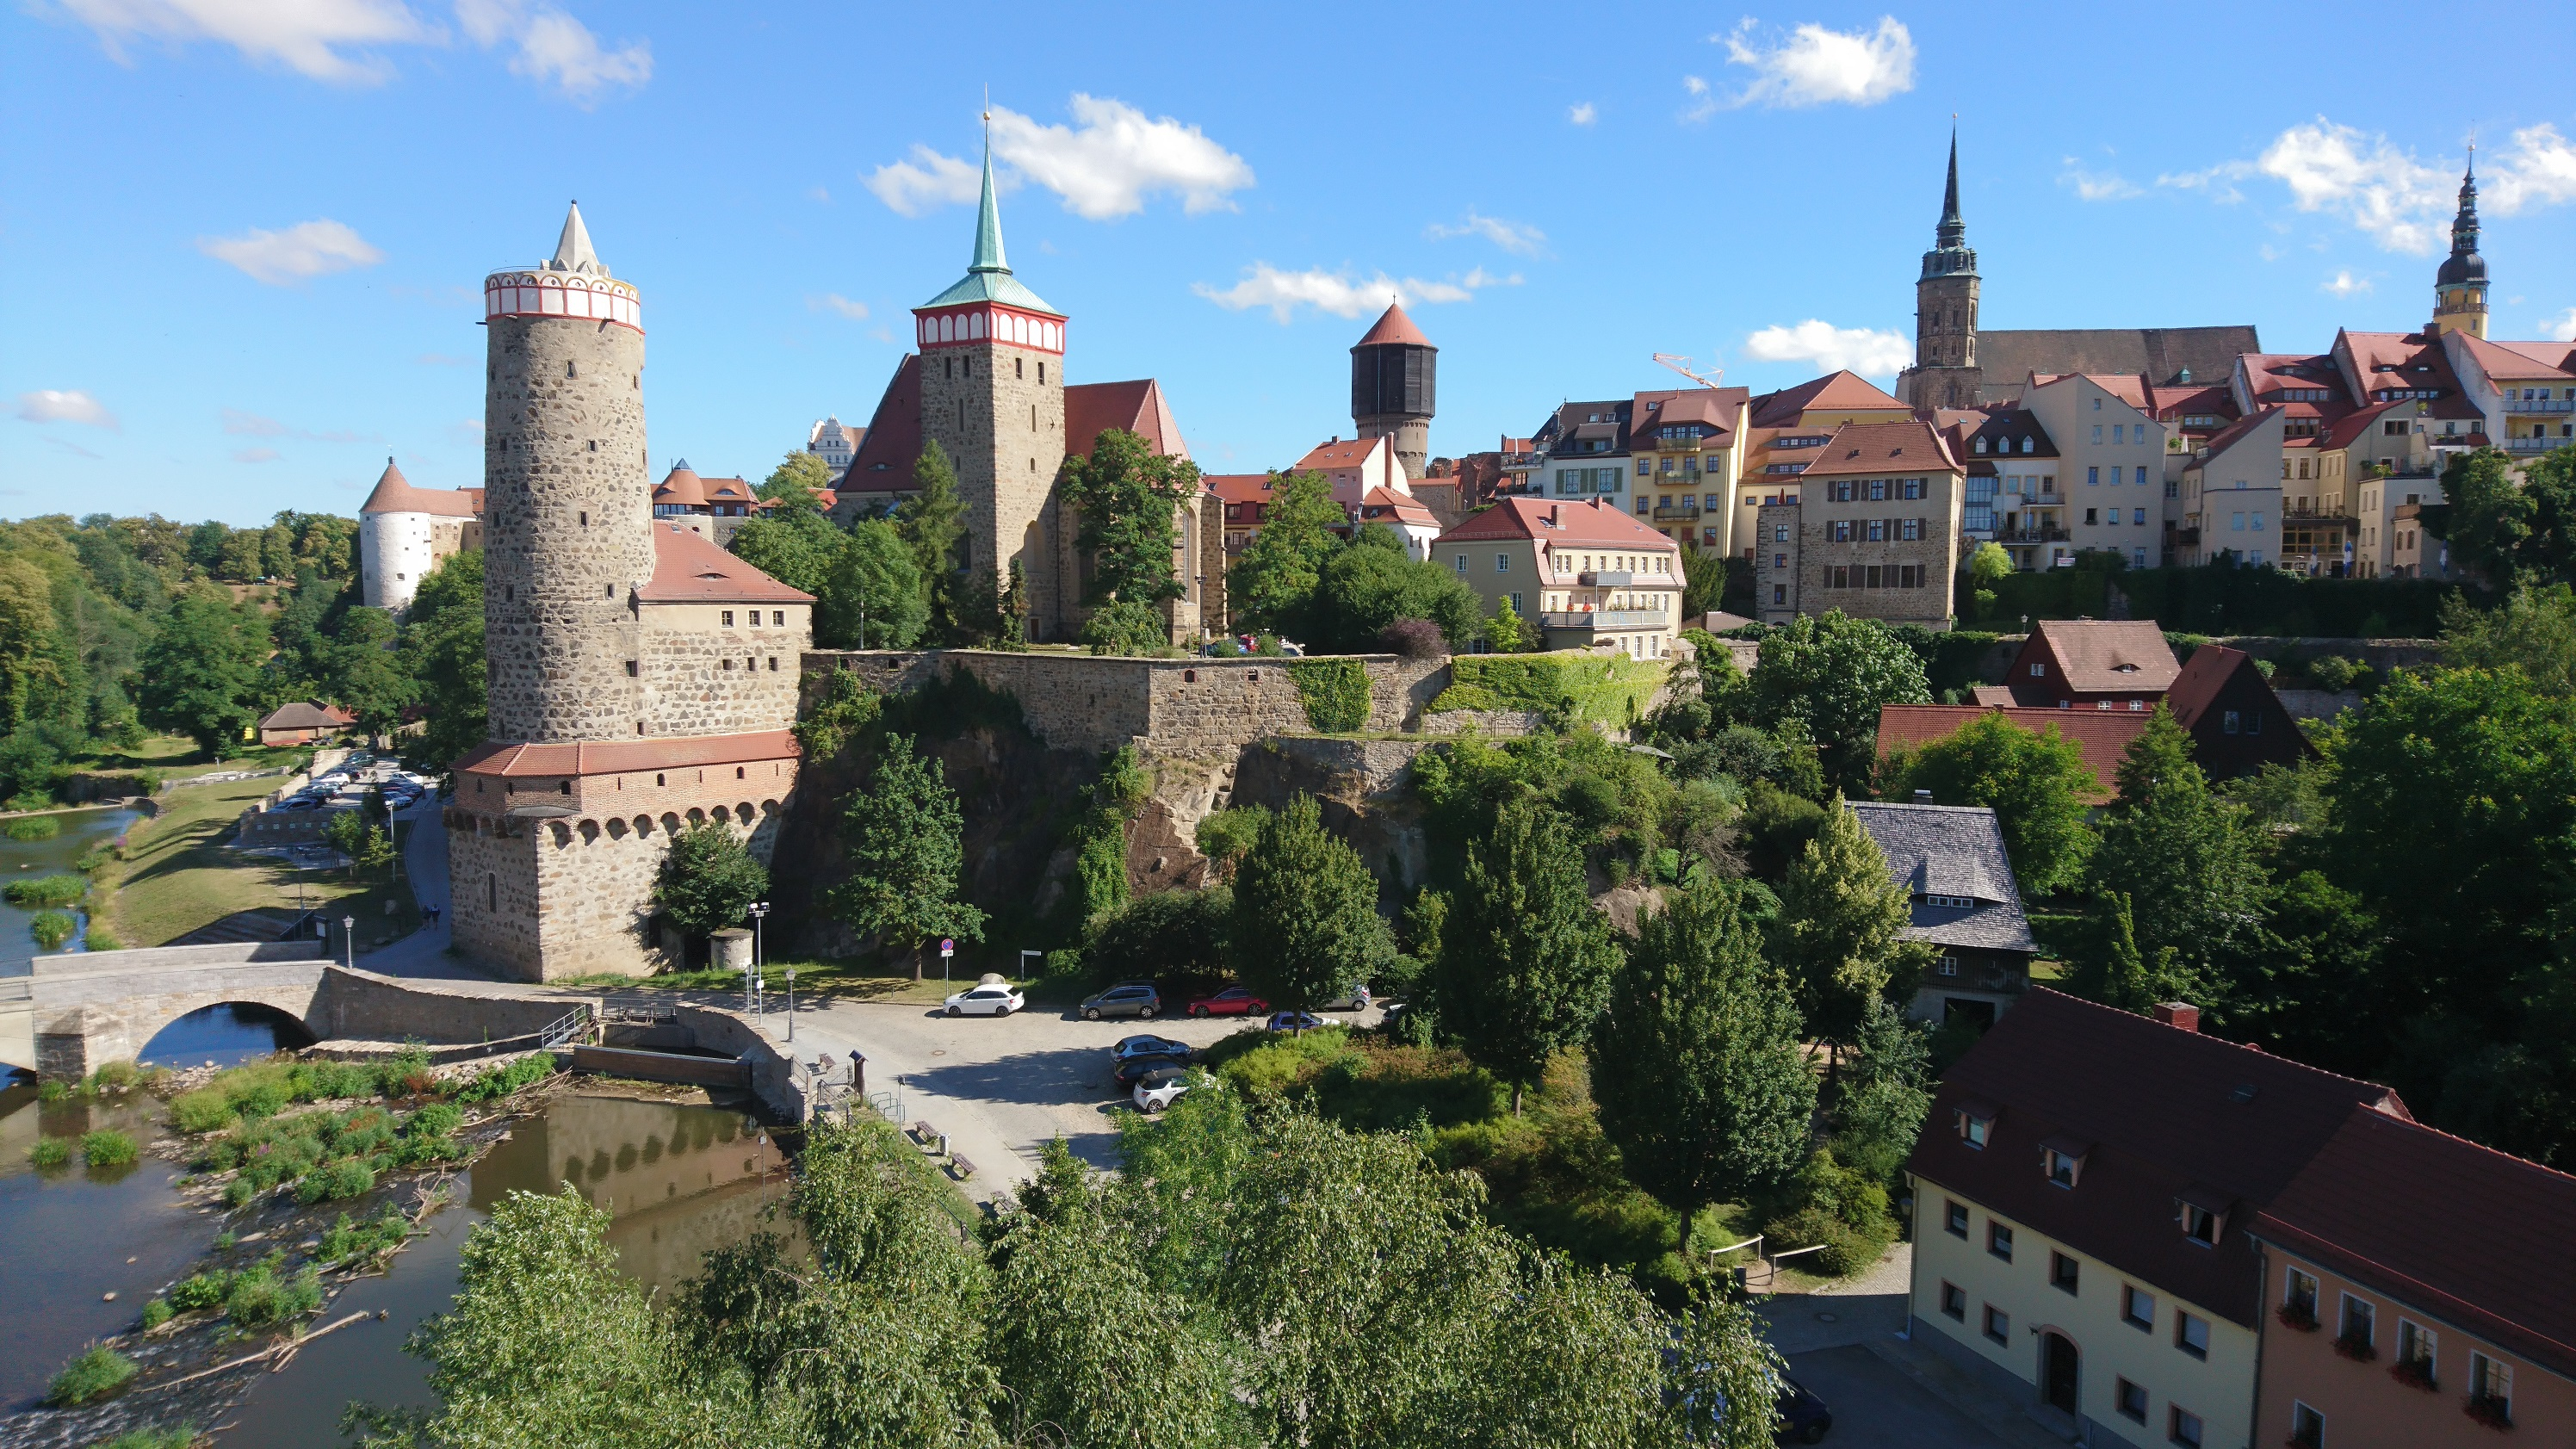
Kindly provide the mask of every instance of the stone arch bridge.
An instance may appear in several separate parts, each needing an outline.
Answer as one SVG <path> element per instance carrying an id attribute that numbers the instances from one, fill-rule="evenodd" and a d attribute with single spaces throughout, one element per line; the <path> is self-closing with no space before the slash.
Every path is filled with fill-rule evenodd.
<path id="1" fill-rule="evenodd" d="M 538 1034 L 587 1004 L 596 1020 L 597 1002 L 553 993 L 539 994 L 496 984 L 403 981 L 335 966 L 319 940 L 173 947 L 38 957 L 31 976 L 0 981 L 0 1064 L 33 1068 L 45 1077 L 78 1078 L 107 1062 L 134 1059 L 161 1029 L 195 1010 L 230 1003 L 266 1005 L 300 1022 L 315 1040 L 350 1038 L 448 1044 L 499 1041 Z"/>

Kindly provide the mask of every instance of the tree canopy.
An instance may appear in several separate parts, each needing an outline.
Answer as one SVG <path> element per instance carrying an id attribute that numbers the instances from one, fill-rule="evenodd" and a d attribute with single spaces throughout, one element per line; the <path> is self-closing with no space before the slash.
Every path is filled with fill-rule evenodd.
<path id="1" fill-rule="evenodd" d="M 1838 797 L 1825 812 L 1820 828 L 1786 876 L 1773 934 L 1773 956 L 1789 976 L 1810 1035 L 1829 1042 L 1848 1045 L 1875 1000 L 1893 984 L 1908 987 L 1926 952 L 1902 935 L 1911 920 L 1909 891 L 1890 873 L 1884 856 L 1855 813 Z"/>
<path id="2" fill-rule="evenodd" d="M 1299 794 L 1286 809 L 1263 816 L 1256 841 L 1234 873 L 1229 954 L 1240 980 L 1279 1008 L 1307 1010 L 1379 975 L 1395 953 L 1391 933 L 1376 909 L 1377 885 L 1356 851 L 1323 829 L 1316 800 Z"/>
<path id="3" fill-rule="evenodd" d="M 916 981 L 922 974 L 921 945 L 933 936 L 982 940 L 985 912 L 961 899 L 962 815 L 938 760 L 917 755 L 912 737 L 888 734 L 867 789 L 852 792 L 842 823 L 850 873 L 827 897 L 833 913 L 859 931 L 880 935 L 888 946 L 911 950 Z"/>
<path id="4" fill-rule="evenodd" d="M 1882 624 L 1832 611 L 1820 616 L 1803 616 L 1765 635 L 1749 683 L 1750 704 L 1757 721 L 1769 729 L 1796 720 L 1822 751 L 1828 777 L 1850 790 L 1864 785 L 1873 767 L 1878 716 L 1881 705 L 1930 702 L 1929 682 L 1918 656 Z"/>
<path id="5" fill-rule="evenodd" d="M 1333 501 L 1330 482 L 1320 472 L 1273 473 L 1260 528 L 1228 570 L 1228 596 L 1234 614 L 1251 628 L 1274 633 L 1290 631 L 1302 622 L 1302 612 L 1320 580 L 1323 566 L 1342 545 L 1332 530 L 1345 526 L 1345 512 Z"/>
<path id="6" fill-rule="evenodd" d="M 1975 716 L 1949 736 L 1888 760 L 1883 799 L 1906 802 L 1916 790 L 1928 790 L 1935 804 L 1994 808 L 2012 867 L 2025 894 L 2040 895 L 2078 880 L 2093 842 L 2085 800 L 2098 788 L 2077 744 L 2064 738 L 2053 722 L 2036 733 L 2017 726 L 1998 713 Z"/>
<path id="7" fill-rule="evenodd" d="M 192 590 L 175 599 L 139 662 L 138 699 L 146 722 L 190 737 L 214 759 L 241 753 L 246 732 L 260 714 L 263 666 L 269 647 L 268 626 L 255 610 L 238 606 L 216 590 Z"/>
<path id="8" fill-rule="evenodd" d="M 744 922 L 746 909 L 769 891 L 769 874 L 729 825 L 712 820 L 685 828 L 672 842 L 658 868 L 652 897 L 670 923 L 687 937 L 703 937 Z"/>
<path id="9" fill-rule="evenodd" d="M 2576 445 L 2553 451 L 2517 469 L 2512 456 L 2491 446 L 2455 455 L 2443 469 L 2442 486 L 2447 505 L 2447 537 L 2456 560 L 2498 588 L 2576 580 Z"/>
<path id="10" fill-rule="evenodd" d="M 1562 815 L 1525 795 L 1502 803 L 1490 837 L 1469 843 L 1461 883 L 1449 903 L 1436 970 L 1436 1003 L 1443 1029 L 1456 1034 L 1470 1059 L 1513 1087 L 1513 1110 L 1556 1052 L 1587 1039 L 1605 1003 L 1619 953 L 1587 895 L 1585 864 Z"/>
<path id="11" fill-rule="evenodd" d="M 439 770 L 486 741 L 488 670 L 485 653 L 484 556 L 480 549 L 451 554 L 421 580 L 402 630 L 403 668 L 414 682 L 425 710 L 424 731 L 406 750 L 421 762 Z"/>
<path id="12" fill-rule="evenodd" d="M 1080 520 L 1076 542 L 1091 564 L 1083 602 L 1147 604 L 1185 596 L 1188 586 L 1173 575 L 1177 507 L 1194 499 L 1201 490 L 1199 469 L 1185 457 L 1166 456 L 1134 432 L 1113 428 L 1101 431 L 1090 454 L 1067 458 L 1062 479 L 1063 498 L 1077 510 Z"/>

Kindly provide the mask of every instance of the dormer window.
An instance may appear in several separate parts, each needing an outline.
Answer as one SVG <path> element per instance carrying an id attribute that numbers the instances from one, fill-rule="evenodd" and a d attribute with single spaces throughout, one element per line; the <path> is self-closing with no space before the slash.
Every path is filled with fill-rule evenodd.
<path id="1" fill-rule="evenodd" d="M 2210 1189 L 2194 1187 L 2185 1189 L 2177 1198 L 2177 1223 L 2188 1240 L 2203 1246 L 2215 1247 L 2223 1234 L 2227 1203 L 2223 1196 Z"/>
<path id="2" fill-rule="evenodd" d="M 2071 1190 L 2076 1186 L 2091 1144 L 2064 1138 L 2051 1138 L 2042 1143 L 2043 1171 L 2054 1186 Z"/>
<path id="3" fill-rule="evenodd" d="M 1954 1110 L 1954 1118 L 1957 1134 L 1970 1148 L 1981 1150 L 1988 1144 L 1995 1115 L 1993 1109 L 1981 1106 L 1962 1106 Z"/>

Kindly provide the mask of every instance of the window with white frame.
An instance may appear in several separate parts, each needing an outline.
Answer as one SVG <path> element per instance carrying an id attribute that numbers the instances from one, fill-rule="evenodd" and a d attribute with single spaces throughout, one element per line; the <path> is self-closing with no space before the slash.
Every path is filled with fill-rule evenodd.
<path id="1" fill-rule="evenodd" d="M 2342 1294 L 2338 1324 L 2337 1343 L 2358 1347 L 2369 1347 L 2375 1343 L 2375 1304 L 2347 1292 Z"/>
<path id="2" fill-rule="evenodd" d="M 2510 1423 L 2512 1395 L 2512 1368 L 2510 1364 L 2481 1352 L 2472 1351 L 2469 1393 L 2472 1401 L 2486 1407 L 2505 1422 Z"/>
<path id="3" fill-rule="evenodd" d="M 1510 555 L 1506 553 L 1498 553 L 1494 556 L 1495 560 L 1494 572 L 1499 573 L 1509 573 L 1510 563 Z"/>
<path id="4" fill-rule="evenodd" d="M 2401 1365 L 2410 1365 L 2419 1369 L 2428 1381 L 2432 1379 L 2438 1359 L 2438 1333 L 2401 1316 L 2399 1327 L 2397 1361 Z"/>
<path id="5" fill-rule="evenodd" d="M 2325 1420 L 2321 1412 L 2301 1401 L 2294 1401 L 2291 1431 L 2288 1443 L 2294 1449 L 2325 1449 Z"/>

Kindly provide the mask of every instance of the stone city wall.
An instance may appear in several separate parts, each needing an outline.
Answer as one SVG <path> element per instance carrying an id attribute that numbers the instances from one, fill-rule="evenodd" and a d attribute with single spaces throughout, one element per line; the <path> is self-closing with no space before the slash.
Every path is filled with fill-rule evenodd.
<path id="1" fill-rule="evenodd" d="M 879 693 L 907 693 L 923 687 L 947 668 L 961 668 L 989 688 L 1014 695 L 1032 731 L 1051 748 L 1096 753 L 1132 743 L 1146 753 L 1177 755 L 1226 753 L 1270 735 L 1317 733 L 1292 672 L 1296 664 L 1328 662 L 1253 657 L 1168 660 L 1110 656 L 956 650 L 952 651 L 817 651 L 805 655 L 804 668 L 811 679 L 835 670 L 854 671 Z M 1370 709 L 1359 733 L 1399 733 L 1420 729 L 1423 709 L 1449 682 L 1447 661 L 1352 655 L 1368 675 Z"/>
<path id="2" fill-rule="evenodd" d="M 783 801 L 796 784 L 800 760 L 788 758 L 579 776 L 521 776 L 502 781 L 469 772 L 460 775 L 452 808 L 489 817 L 523 806 L 551 806 L 568 812 L 572 818 L 641 820 L 636 829 L 647 830 L 651 820 L 696 819 L 703 810 L 752 805 L 768 810 Z"/>
<path id="3" fill-rule="evenodd" d="M 651 939 L 652 893 L 660 863 L 676 830 L 711 818 L 729 820 L 764 864 L 771 858 L 782 812 L 779 804 L 709 799 L 707 806 L 653 820 L 642 816 L 566 816 L 534 820 L 476 815 L 462 808 L 448 812 L 455 941 L 458 946 L 534 982 L 599 972 L 650 974 L 669 963 Z M 717 781 L 707 788 L 707 799 L 731 782 Z M 647 818 L 650 829 L 637 829 L 637 818 Z"/>
<path id="4" fill-rule="evenodd" d="M 490 985 L 397 979 L 334 965 L 325 968 L 326 1036 L 370 1041 L 451 1044 L 496 1041 L 539 1034 L 571 1011 L 587 1006 L 596 1020 L 601 1003 L 594 997 L 493 995 Z"/>
<path id="5" fill-rule="evenodd" d="M 795 722 L 798 691 L 798 661 L 811 644 L 808 605 L 786 605 L 761 610 L 741 605 L 661 604 L 642 607 L 639 628 L 641 687 L 638 709 L 645 736 L 686 737 L 783 729 Z"/>

